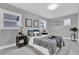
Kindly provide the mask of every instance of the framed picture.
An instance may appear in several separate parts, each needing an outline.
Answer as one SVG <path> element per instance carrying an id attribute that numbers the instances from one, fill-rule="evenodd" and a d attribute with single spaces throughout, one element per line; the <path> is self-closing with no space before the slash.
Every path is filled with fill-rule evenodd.
<path id="1" fill-rule="evenodd" d="M 25 21 L 25 26 L 28 27 L 32 27 L 32 19 L 26 18 Z"/>
<path id="2" fill-rule="evenodd" d="M 33 20 L 33 26 L 35 27 L 39 27 L 39 21 L 37 20 Z"/>

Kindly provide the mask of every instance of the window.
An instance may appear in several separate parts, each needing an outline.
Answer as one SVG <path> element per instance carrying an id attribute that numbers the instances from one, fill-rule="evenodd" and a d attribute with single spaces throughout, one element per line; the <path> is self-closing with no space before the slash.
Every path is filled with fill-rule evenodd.
<path id="1" fill-rule="evenodd" d="M 71 19 L 69 18 L 70 19 L 65 19 L 64 22 L 64 26 L 71 26 Z"/>
<path id="2" fill-rule="evenodd" d="M 46 29 L 46 21 L 44 20 L 40 20 L 41 24 L 41 29 Z"/>

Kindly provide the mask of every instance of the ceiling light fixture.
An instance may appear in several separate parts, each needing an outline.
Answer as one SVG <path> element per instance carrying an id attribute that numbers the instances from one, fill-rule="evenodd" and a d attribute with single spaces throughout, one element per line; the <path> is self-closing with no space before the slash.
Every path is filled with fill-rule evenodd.
<path id="1" fill-rule="evenodd" d="M 48 7 L 49 10 L 53 10 L 57 8 L 58 6 L 58 4 L 49 4 Z"/>

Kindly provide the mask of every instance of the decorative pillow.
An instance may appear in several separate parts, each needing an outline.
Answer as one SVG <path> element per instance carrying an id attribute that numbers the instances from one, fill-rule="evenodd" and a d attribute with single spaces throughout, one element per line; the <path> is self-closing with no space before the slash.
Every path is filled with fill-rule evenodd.
<path id="1" fill-rule="evenodd" d="M 28 36 L 32 36 L 31 37 L 35 36 L 34 32 L 32 30 L 28 30 Z"/>

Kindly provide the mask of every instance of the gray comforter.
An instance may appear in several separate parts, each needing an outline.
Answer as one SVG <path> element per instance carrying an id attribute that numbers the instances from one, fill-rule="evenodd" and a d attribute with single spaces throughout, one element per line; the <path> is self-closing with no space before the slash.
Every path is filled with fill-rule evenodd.
<path id="1" fill-rule="evenodd" d="M 34 44 L 36 44 L 45 48 L 47 48 L 51 56 L 52 55 L 55 53 L 55 52 L 57 48 L 57 45 L 56 40 L 52 40 L 48 38 L 39 38 L 41 39 L 35 38 L 34 40 Z"/>
<path id="2" fill-rule="evenodd" d="M 57 47 L 60 48 L 61 48 L 61 46 L 62 42 L 64 46 L 65 44 L 62 38 L 62 37 L 57 36 L 59 37 L 54 37 L 50 39 L 50 38 L 47 37 L 37 38 L 34 39 L 34 44 L 36 44 L 45 48 L 47 48 L 51 56 L 52 55 L 56 52 Z"/>

